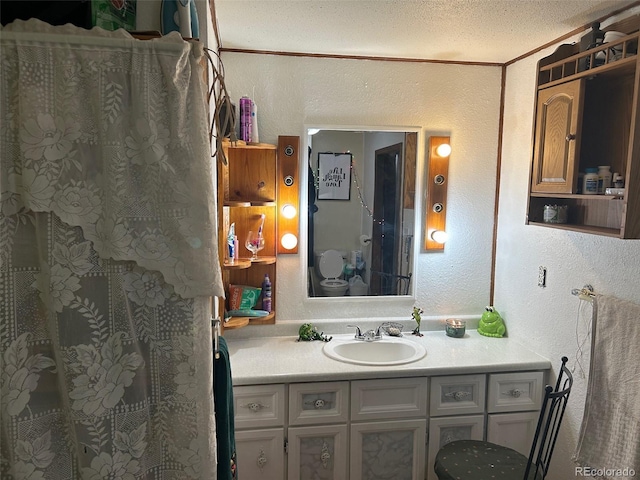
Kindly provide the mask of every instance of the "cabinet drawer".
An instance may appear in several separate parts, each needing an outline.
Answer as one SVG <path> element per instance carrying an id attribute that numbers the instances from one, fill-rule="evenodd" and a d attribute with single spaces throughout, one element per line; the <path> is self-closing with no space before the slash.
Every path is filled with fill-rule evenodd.
<path id="1" fill-rule="evenodd" d="M 436 416 L 481 413 L 484 411 L 485 403 L 485 387 L 486 377 L 482 374 L 475 375 L 465 375 L 434 377 L 431 380 L 430 399 L 430 416 Z"/>
<path id="2" fill-rule="evenodd" d="M 289 388 L 289 425 L 305 425 L 323 423 L 345 423 L 348 418 L 348 398 L 349 386 L 348 382 L 320 382 L 316 383 L 291 384 Z"/>
<path id="3" fill-rule="evenodd" d="M 427 412 L 427 378 L 411 378 L 368 380 L 356 381 L 352 382 L 351 401 L 351 420 L 355 421 L 364 420 L 377 420 L 383 418 L 404 418 L 425 417 Z"/>
<path id="4" fill-rule="evenodd" d="M 541 406 L 543 387 L 543 372 L 523 372 L 521 373 L 515 373 L 493 374 L 489 376 L 488 413 L 501 412 L 539 410 Z"/>
<path id="5" fill-rule="evenodd" d="M 238 469 L 242 478 L 261 480 L 284 480 L 284 467 L 285 463 L 284 452 L 284 428 L 272 429 L 241 431 L 235 433 Z"/>
<path id="6" fill-rule="evenodd" d="M 234 411 L 235 425 L 237 429 L 247 428 L 284 426 L 285 404 L 286 399 L 285 390 L 285 385 L 281 384 L 268 385 L 244 386 L 234 387 Z"/>

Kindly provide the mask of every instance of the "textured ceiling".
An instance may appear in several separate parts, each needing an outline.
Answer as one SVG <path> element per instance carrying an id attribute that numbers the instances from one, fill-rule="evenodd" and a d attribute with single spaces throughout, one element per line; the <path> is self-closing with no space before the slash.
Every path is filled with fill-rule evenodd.
<path id="1" fill-rule="evenodd" d="M 214 0 L 222 48 L 320 54 L 369 56 L 478 62 L 504 63 L 626 6 L 638 2 L 622 0 L 288 0 Z"/>

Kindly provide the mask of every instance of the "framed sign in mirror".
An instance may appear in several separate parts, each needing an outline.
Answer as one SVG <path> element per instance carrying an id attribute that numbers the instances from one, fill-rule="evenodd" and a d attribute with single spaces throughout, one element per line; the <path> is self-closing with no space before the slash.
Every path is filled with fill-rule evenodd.
<path id="1" fill-rule="evenodd" d="M 350 200 L 351 169 L 352 161 L 352 153 L 338 153 L 326 152 L 318 154 L 318 200 Z"/>

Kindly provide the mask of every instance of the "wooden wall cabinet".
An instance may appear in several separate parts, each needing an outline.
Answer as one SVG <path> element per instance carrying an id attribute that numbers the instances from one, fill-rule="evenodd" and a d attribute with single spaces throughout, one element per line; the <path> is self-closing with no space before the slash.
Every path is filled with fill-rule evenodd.
<path id="1" fill-rule="evenodd" d="M 537 96 L 534 130 L 534 142 L 526 223 L 627 239 L 640 239 L 640 57 L 637 53 L 639 34 L 637 24 L 612 25 L 611 29 L 629 34 L 618 40 L 584 52 L 579 52 L 579 45 L 562 45 L 551 55 L 538 61 Z M 578 174 L 587 168 L 609 165 L 612 173 L 616 171 L 625 177 L 625 190 L 623 195 L 586 195 L 579 193 Z M 568 205 L 568 220 L 565 224 L 544 223 L 544 205 Z M 614 55 L 614 46 L 620 54 Z"/>

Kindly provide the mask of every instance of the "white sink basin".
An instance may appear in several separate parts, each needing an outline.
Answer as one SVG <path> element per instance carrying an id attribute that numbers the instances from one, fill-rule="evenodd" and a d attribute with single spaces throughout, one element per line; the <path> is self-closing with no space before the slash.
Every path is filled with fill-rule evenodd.
<path id="1" fill-rule="evenodd" d="M 395 337 L 383 337 L 383 339 L 370 342 L 355 339 L 351 337 L 347 339 L 336 339 L 334 336 L 333 340 L 327 343 L 323 347 L 323 352 L 330 358 L 343 362 L 362 365 L 378 366 L 395 365 L 410 363 L 422 359 L 426 354 L 426 350 L 421 344 L 401 338 Z"/>

